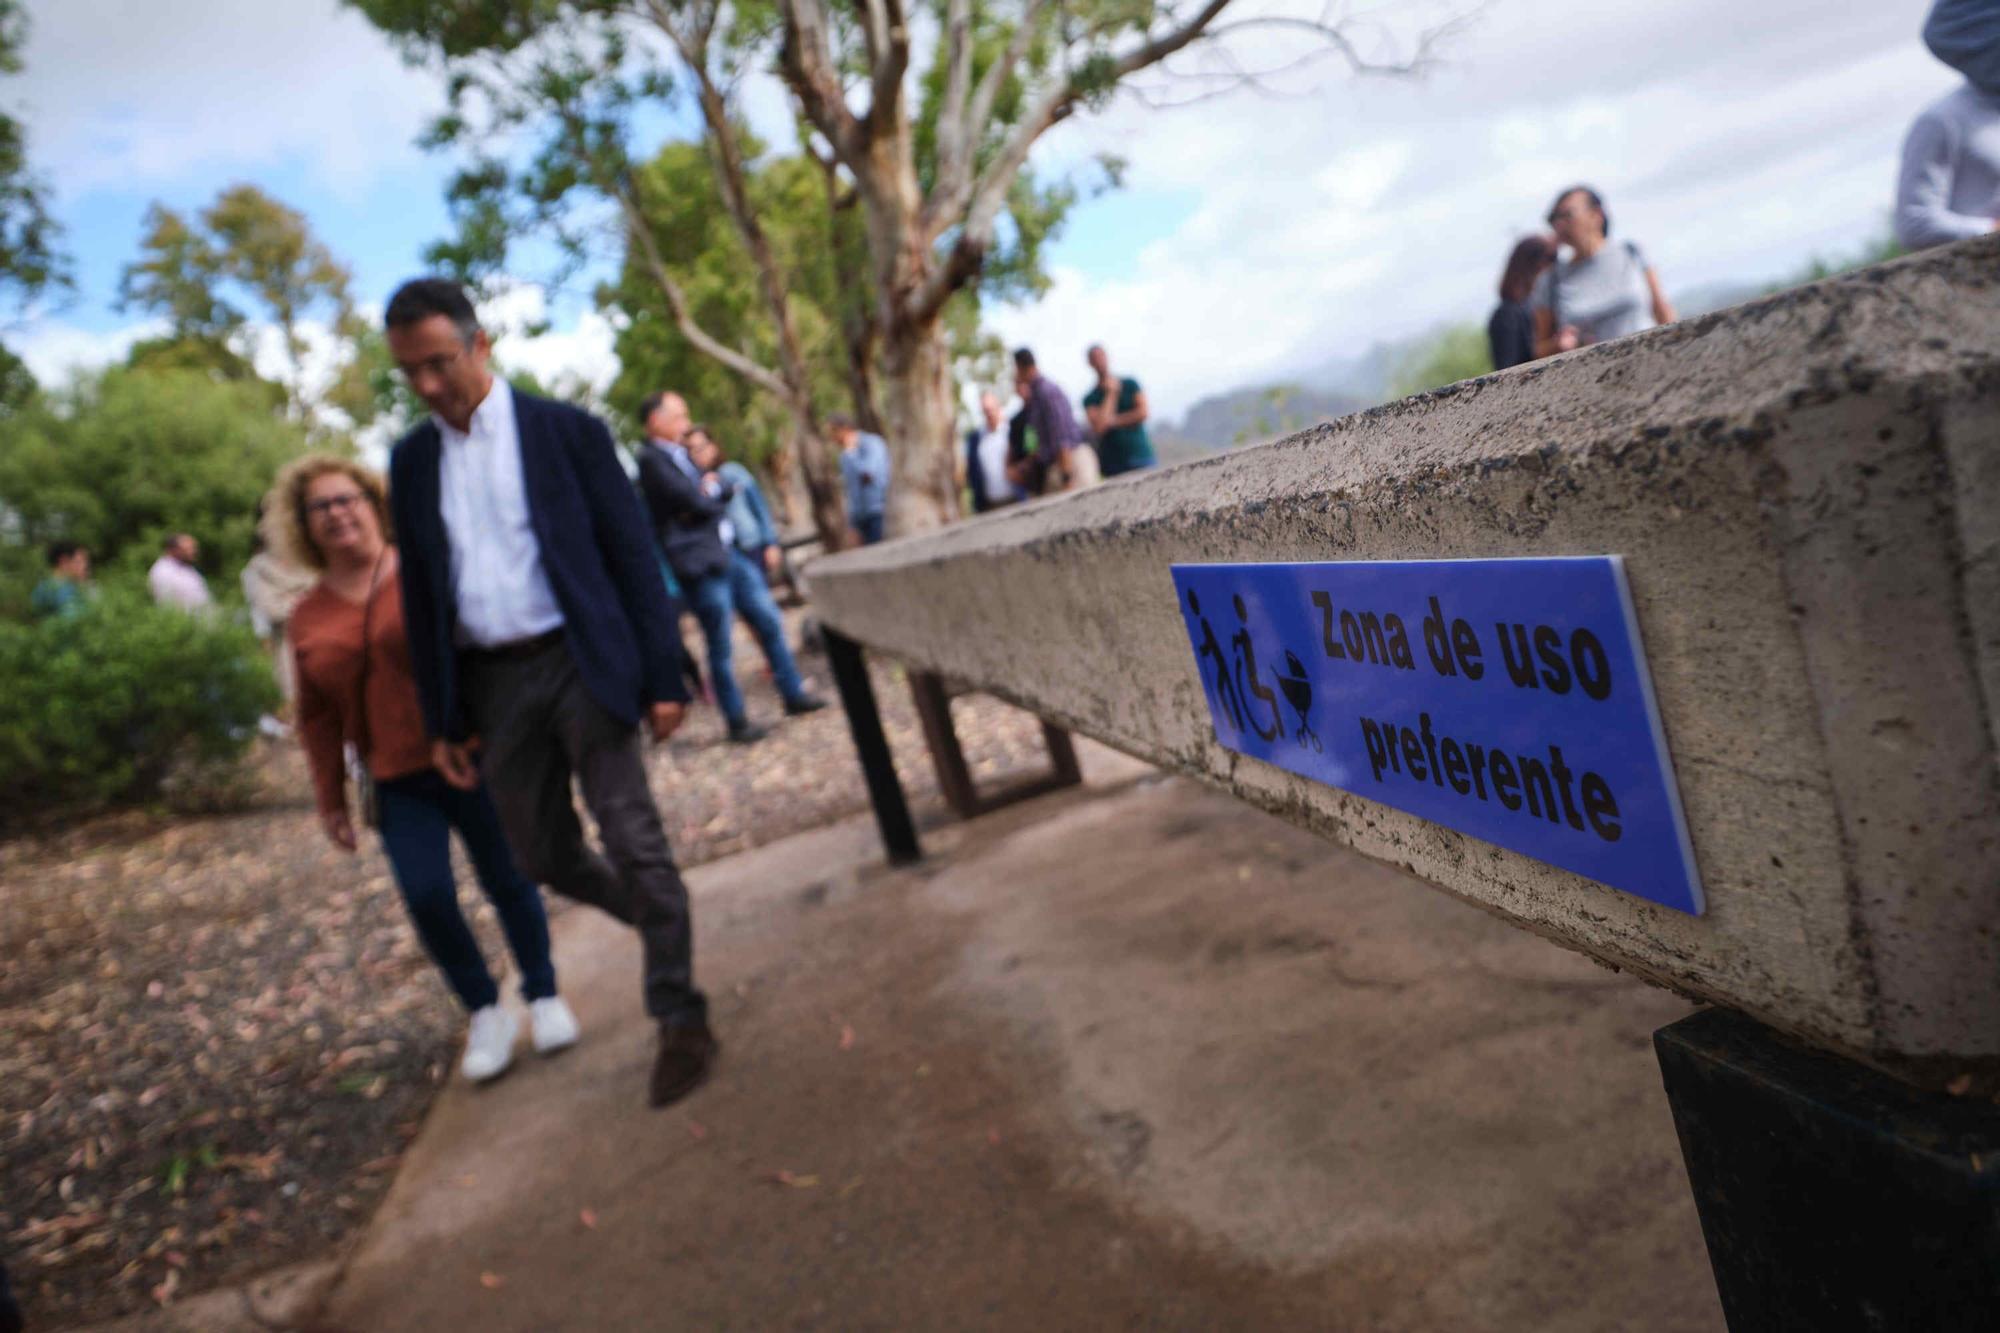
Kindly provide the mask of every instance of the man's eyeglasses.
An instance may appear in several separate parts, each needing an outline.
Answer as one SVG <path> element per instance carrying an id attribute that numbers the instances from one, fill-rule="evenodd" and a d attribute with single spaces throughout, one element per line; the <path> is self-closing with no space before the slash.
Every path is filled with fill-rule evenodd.
<path id="1" fill-rule="evenodd" d="M 309 502 L 305 506 L 307 514 L 313 518 L 320 518 L 336 512 L 345 512 L 362 502 L 364 498 L 358 491 L 331 496 Z"/>
<path id="2" fill-rule="evenodd" d="M 1573 206 L 1554 210 L 1548 216 L 1547 221 L 1552 225 L 1580 216 L 1581 210 Z"/>
<path id="3" fill-rule="evenodd" d="M 398 369 L 405 382 L 414 383 L 420 375 L 444 376 L 463 354 L 463 348 L 412 363 L 400 364 Z"/>

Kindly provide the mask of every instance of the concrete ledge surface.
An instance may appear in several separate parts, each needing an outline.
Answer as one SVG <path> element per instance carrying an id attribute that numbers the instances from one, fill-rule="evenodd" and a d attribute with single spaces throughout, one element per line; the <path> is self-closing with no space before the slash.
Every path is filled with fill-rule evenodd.
<path id="1" fill-rule="evenodd" d="M 812 595 L 827 623 L 873 649 L 963 679 L 1135 755 L 1205 780 L 1611 964 L 1921 1078 L 1944 1080 L 2000 1059 L 2000 822 L 1992 700 L 2000 667 L 2000 239 L 1968 242 L 1371 410 L 1285 439 L 815 562 Z M 1709 904 L 1705 918 L 1689 918 L 1370 801 L 1235 755 L 1216 744 L 1168 570 L 1174 562 L 1357 560 L 1613 553 L 1624 554 Z"/>

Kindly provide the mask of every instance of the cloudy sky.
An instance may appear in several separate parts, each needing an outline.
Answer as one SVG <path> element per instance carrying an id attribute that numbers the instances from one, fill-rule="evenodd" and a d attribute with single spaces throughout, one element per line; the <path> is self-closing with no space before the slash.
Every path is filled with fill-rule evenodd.
<path id="1" fill-rule="evenodd" d="M 1127 160 L 1126 188 L 1083 204 L 1052 252 L 1053 289 L 1039 304 L 993 312 L 992 325 L 1010 342 L 1032 342 L 1058 377 L 1080 380 L 1083 347 L 1101 339 L 1168 416 L 1208 393 L 1295 374 L 1448 321 L 1483 320 L 1506 248 L 1541 216 L 1558 186 L 1585 179 L 1605 193 L 1620 234 L 1641 243 L 1672 289 L 1777 276 L 1818 254 L 1849 251 L 1884 229 L 1900 137 L 1914 112 L 1956 82 L 1916 41 L 1927 0 L 1596 0 L 1491 0 L 1422 81 L 1353 78 L 1330 64 L 1275 96 L 1244 92 L 1167 112 L 1127 99 L 1058 129 L 1038 149 L 1037 170 L 1086 174 L 1098 153 Z M 119 355 L 145 327 L 115 308 L 115 288 L 150 201 L 194 210 L 231 182 L 252 181 L 306 212 L 319 233 L 355 270 L 360 295 L 378 303 L 446 225 L 439 192 L 450 165 L 412 146 L 438 95 L 431 76 L 407 69 L 367 24 L 329 0 L 29 0 L 28 70 L 0 92 L 29 121 L 32 155 L 51 180 L 78 264 L 80 292 L 66 307 L 1 333 L 45 380 Z M 569 369 L 603 383 L 615 369 L 606 322 L 574 301 L 556 301 L 552 334 L 502 350 L 542 374 Z M 1377 16 L 1358 31 L 1371 49 L 1390 56 L 1451 6 L 1442 0 L 1361 0 Z M 1154 88 L 1156 100 L 1184 95 L 1185 83 Z M 782 105 L 766 92 L 764 120 Z"/>

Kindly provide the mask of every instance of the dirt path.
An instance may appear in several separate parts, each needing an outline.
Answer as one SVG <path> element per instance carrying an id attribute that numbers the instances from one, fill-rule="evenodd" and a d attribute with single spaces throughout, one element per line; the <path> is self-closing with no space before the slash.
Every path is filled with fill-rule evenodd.
<path id="1" fill-rule="evenodd" d="M 293 749 L 271 755 L 261 804 L 240 815 L 165 823 L 136 816 L 96 822 L 53 838 L 0 845 L 0 1250 L 41 1328 L 167 1303 L 242 1274 L 324 1253 L 372 1212 L 454 1055 L 461 1019 L 412 934 L 378 848 L 350 858 L 328 849 L 301 798 L 307 784 Z M 653 776 L 678 854 L 689 865 L 834 821 L 865 806 L 840 710 L 786 722 L 760 746 L 729 747 L 713 708 L 697 708 L 682 736 L 653 755 Z M 975 766 L 988 773 L 1033 767 L 1040 741 L 1033 720 L 986 699 L 961 700 L 958 719 Z M 935 813 L 935 789 L 903 683 L 883 670 L 876 685 L 912 800 Z M 774 718 L 778 702 L 766 681 L 745 672 L 753 714 Z M 503 958 L 491 913 L 480 902 L 474 921 L 490 960 Z M 759 663 L 754 648 L 738 644 L 738 667 Z M 478 893 L 461 877 L 468 907 Z"/>
<path id="2" fill-rule="evenodd" d="M 325 1314 L 324 1330 L 630 1328 L 1272 1329 L 1711 1333 L 1722 1326 L 1647 1035 L 1686 1007 L 1297 831 L 1183 783 L 1152 780 L 1104 796 L 1062 795 L 932 837 L 933 860 L 911 872 L 883 872 L 865 820 L 709 866 L 695 876 L 701 964 L 727 1051 L 715 1081 L 684 1106 L 660 1113 L 641 1106 L 650 1039 L 631 996 L 636 957 L 629 936 L 590 914 L 561 924 L 558 947 L 589 1035 L 581 1049 L 477 1091 L 448 1087 Z"/>

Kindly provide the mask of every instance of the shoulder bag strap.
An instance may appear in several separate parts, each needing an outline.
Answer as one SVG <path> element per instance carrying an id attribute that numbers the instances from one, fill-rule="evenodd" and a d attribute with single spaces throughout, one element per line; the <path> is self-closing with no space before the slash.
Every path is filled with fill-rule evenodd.
<path id="1" fill-rule="evenodd" d="M 367 761 L 370 744 L 367 716 L 367 687 L 372 655 L 371 629 L 373 607 L 380 581 L 381 569 L 388 550 L 386 544 L 375 563 L 364 605 L 362 631 L 362 658 L 359 681 L 355 742 L 364 768 Z"/>

